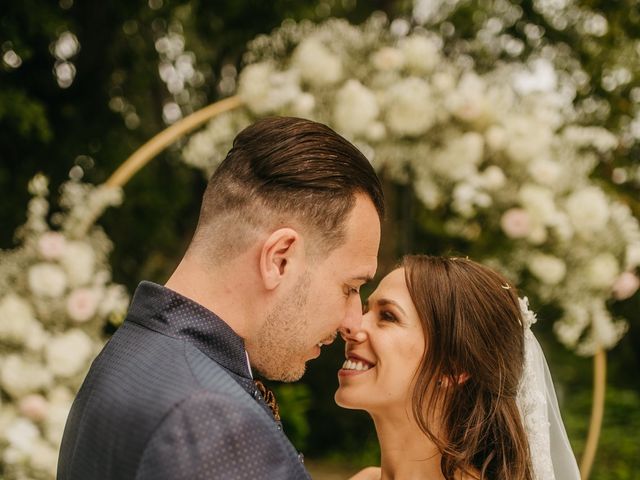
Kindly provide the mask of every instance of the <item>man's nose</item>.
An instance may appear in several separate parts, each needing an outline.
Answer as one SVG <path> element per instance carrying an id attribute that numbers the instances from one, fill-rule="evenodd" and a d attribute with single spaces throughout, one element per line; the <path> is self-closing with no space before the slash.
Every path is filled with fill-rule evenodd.
<path id="1" fill-rule="evenodd" d="M 340 325 L 339 331 L 344 340 L 351 339 L 362 329 L 363 316 L 362 311 L 362 307 L 359 296 L 354 296 L 350 300 L 348 305 L 346 314 L 341 326 Z"/>

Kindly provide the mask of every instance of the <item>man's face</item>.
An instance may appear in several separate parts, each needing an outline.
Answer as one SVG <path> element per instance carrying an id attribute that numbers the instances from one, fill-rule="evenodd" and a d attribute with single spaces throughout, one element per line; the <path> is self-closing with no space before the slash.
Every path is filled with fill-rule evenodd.
<path id="1" fill-rule="evenodd" d="M 320 258 L 309 264 L 307 269 L 271 311 L 256 338 L 261 338 L 251 355 L 252 363 L 260 373 L 269 379 L 284 381 L 295 381 L 303 376 L 306 362 L 320 355 L 321 345 L 332 342 L 339 328 L 359 328 L 362 318 L 362 305 L 359 293 L 360 287 L 374 276 L 377 266 L 377 256 L 380 237 L 380 221 L 376 210 L 370 199 L 363 195 L 357 195 L 355 205 L 345 221 L 345 239 L 342 245 L 331 251 L 325 259 Z"/>

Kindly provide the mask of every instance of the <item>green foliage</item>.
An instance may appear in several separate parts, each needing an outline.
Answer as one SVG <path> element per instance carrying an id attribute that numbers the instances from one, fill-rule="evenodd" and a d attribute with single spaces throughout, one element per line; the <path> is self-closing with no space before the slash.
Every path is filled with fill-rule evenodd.
<path id="1" fill-rule="evenodd" d="M 637 474 L 640 470 L 640 395 L 633 390 L 609 387 L 606 396 L 606 408 L 600 440 L 592 475 L 592 480 L 631 480 L 637 478 Z M 571 392 L 571 402 L 565 410 L 563 417 L 570 437 L 574 439 L 573 445 L 575 452 L 582 452 L 587 434 L 592 398 L 592 393 L 588 388 L 583 390 Z"/>
<path id="2" fill-rule="evenodd" d="M 311 393 L 308 386 L 301 383 L 295 384 L 280 384 L 274 387 L 273 389 L 280 408 L 283 428 L 287 435 L 295 446 L 300 450 L 305 450 L 307 446 L 307 442 L 310 431 L 310 426 L 308 422 L 307 416 L 311 400 Z"/>

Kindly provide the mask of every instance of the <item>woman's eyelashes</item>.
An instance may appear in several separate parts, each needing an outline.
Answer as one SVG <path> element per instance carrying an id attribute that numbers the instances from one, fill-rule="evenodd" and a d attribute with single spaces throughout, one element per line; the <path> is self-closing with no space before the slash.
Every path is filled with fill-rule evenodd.
<path id="1" fill-rule="evenodd" d="M 397 319 L 395 315 L 390 311 L 385 309 L 381 309 L 379 313 L 379 316 L 381 320 L 389 322 L 397 322 Z"/>
<path id="2" fill-rule="evenodd" d="M 380 320 L 388 322 L 397 322 L 397 318 L 394 313 L 389 310 L 385 308 L 378 308 L 377 315 Z M 362 311 L 363 315 L 367 314 L 369 311 L 369 307 L 368 302 L 363 303 Z"/>

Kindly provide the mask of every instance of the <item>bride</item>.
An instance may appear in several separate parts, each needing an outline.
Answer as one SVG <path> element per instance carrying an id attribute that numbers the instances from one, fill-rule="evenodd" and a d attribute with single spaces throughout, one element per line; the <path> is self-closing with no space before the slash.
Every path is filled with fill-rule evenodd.
<path id="1" fill-rule="evenodd" d="M 341 331 L 346 343 L 346 360 L 338 373 L 339 387 L 335 395 L 336 403 L 345 408 L 366 410 L 373 418 L 381 449 L 381 467 L 362 470 L 352 480 L 422 479 L 427 480 L 576 480 L 581 478 L 559 414 L 556 397 L 543 354 L 529 327 L 535 320 L 526 303 L 500 274 L 468 259 L 421 256 L 407 256 L 399 267 L 384 278 L 365 304 L 361 329 Z"/>

